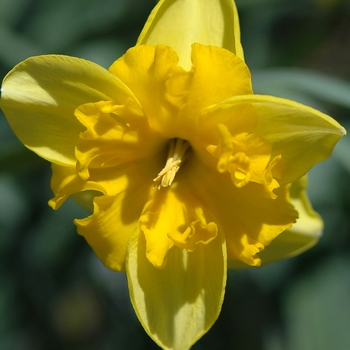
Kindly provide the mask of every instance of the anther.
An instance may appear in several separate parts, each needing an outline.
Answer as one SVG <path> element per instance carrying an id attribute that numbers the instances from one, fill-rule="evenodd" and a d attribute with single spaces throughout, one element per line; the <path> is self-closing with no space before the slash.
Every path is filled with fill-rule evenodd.
<path id="1" fill-rule="evenodd" d="M 189 147 L 190 146 L 188 142 L 182 139 L 172 139 L 169 145 L 169 149 L 167 161 L 163 169 L 159 172 L 157 177 L 153 180 L 154 184 L 153 188 L 157 187 L 159 189 L 162 187 L 167 187 L 171 185 L 175 177 L 175 176 L 179 169 L 181 164 L 185 161 L 185 154 Z"/>

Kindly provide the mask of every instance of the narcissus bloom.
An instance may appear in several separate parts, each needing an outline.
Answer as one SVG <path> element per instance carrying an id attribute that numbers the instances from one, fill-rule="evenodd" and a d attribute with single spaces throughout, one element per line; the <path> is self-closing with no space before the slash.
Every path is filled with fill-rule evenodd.
<path id="1" fill-rule="evenodd" d="M 135 47 L 130 49 L 107 70 L 83 59 L 56 55 L 33 57 L 19 64 L 5 77 L 2 87 L 1 106 L 11 126 L 24 145 L 52 163 L 52 189 L 55 196 L 49 203 L 55 210 L 73 193 L 81 200 L 86 193 L 94 193 L 92 215 L 75 221 L 80 233 L 107 267 L 127 273 L 131 299 L 136 312 L 147 333 L 164 349 L 187 349 L 212 326 L 220 311 L 224 294 L 227 268 L 258 265 L 297 254 L 315 243 L 322 229 L 322 222 L 306 200 L 304 175 L 316 163 L 326 159 L 345 130 L 333 119 L 309 107 L 284 99 L 253 94 L 249 69 L 244 62 L 236 10 L 232 0 L 188 1 L 162 0 L 154 9 Z"/>

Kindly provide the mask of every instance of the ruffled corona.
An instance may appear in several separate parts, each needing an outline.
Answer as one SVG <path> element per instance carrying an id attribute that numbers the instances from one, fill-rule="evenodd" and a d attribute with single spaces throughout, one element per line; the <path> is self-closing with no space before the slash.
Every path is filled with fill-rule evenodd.
<path id="1" fill-rule="evenodd" d="M 281 158 L 281 154 L 271 159 L 272 148 L 270 143 L 262 138 L 254 134 L 241 133 L 233 137 L 226 126 L 222 124 L 218 124 L 218 128 L 220 136 L 220 141 L 218 146 L 211 145 L 207 146 L 208 152 L 218 159 L 217 165 L 217 169 L 219 173 L 229 172 L 233 183 L 236 187 L 240 188 L 246 185 L 251 181 L 263 185 L 266 191 L 266 195 L 273 199 L 277 197 L 273 190 L 279 187 L 278 181 L 273 176 L 273 169 Z"/>

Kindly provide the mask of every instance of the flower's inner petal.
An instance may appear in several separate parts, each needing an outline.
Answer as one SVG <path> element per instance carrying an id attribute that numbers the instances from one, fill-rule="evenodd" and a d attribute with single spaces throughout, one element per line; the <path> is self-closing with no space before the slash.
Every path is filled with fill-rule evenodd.
<path id="1" fill-rule="evenodd" d="M 250 95 L 252 96 L 237 96 L 223 102 L 224 105 L 238 105 L 250 103 L 254 108 L 259 118 L 258 126 L 252 131 L 272 144 L 272 158 L 281 155 L 281 159 L 274 167 L 273 171 L 274 177 L 278 178 L 280 183 L 285 183 L 294 182 L 302 176 L 315 164 L 326 159 L 330 156 L 335 144 L 347 132 L 336 121 L 326 115 L 311 108 L 292 101 L 269 96 Z"/>
<path id="2" fill-rule="evenodd" d="M 69 196 L 75 193 L 83 191 L 87 191 L 91 190 L 96 191 L 103 193 L 105 192 L 105 188 L 99 184 L 95 182 L 82 180 L 80 176 L 77 173 L 75 166 L 70 167 L 62 166 L 52 163 L 51 167 L 52 171 L 51 184 L 51 188 L 55 196 L 49 201 L 49 205 L 54 209 L 58 209 Z"/>
<path id="3" fill-rule="evenodd" d="M 157 159 L 151 160 L 146 159 L 138 161 L 124 163 L 116 167 L 112 167 L 107 169 L 90 169 L 90 176 L 88 180 L 83 180 L 77 172 L 75 167 L 64 167 L 53 164 L 52 169 L 53 173 L 51 183 L 52 192 L 56 195 L 49 203 L 54 209 L 58 209 L 63 202 L 70 196 L 81 191 L 85 191 L 90 190 L 97 191 L 106 195 L 113 196 L 125 191 L 128 187 L 137 186 L 142 186 L 150 191 L 152 187 L 152 178 L 155 172 L 161 166 L 161 161 Z"/>
<path id="4" fill-rule="evenodd" d="M 229 172 L 233 183 L 236 187 L 240 188 L 246 185 L 250 182 L 254 182 L 264 186 L 267 197 L 276 198 L 276 194 L 272 191 L 280 186 L 277 181 L 272 174 L 273 167 L 277 164 L 281 157 L 279 156 L 271 159 L 272 148 L 269 142 L 254 134 L 244 133 L 232 136 L 227 127 L 222 124 L 218 124 L 217 127 L 219 131 L 220 139 L 218 145 L 208 145 L 207 149 L 210 154 L 218 159 L 217 165 L 217 169 L 220 173 Z"/>
<path id="5" fill-rule="evenodd" d="M 173 48 L 178 54 L 180 58 L 180 65 L 188 71 L 191 67 L 191 45 L 196 42 L 206 45 L 210 45 L 224 48 L 231 51 L 243 60 L 243 51 L 240 42 L 240 33 L 239 22 L 236 7 L 232 0 L 215 0 L 207 1 L 199 0 L 193 1 L 161 0 L 151 13 L 138 39 L 137 44 L 146 44 L 151 45 L 164 44 Z"/>
<path id="6" fill-rule="evenodd" d="M 137 228 L 138 224 L 139 214 L 142 209 L 142 205 L 140 193 L 135 187 L 133 191 L 129 190 L 112 197 L 108 196 L 94 197 L 94 214 L 84 219 L 76 219 L 75 222 L 79 234 L 83 236 L 94 251 L 98 258 L 102 261 L 104 265 L 113 270 L 120 271 L 125 271 L 125 261 L 127 245 L 129 239 L 131 235 Z"/>
<path id="7" fill-rule="evenodd" d="M 161 163 L 156 160 L 152 161 L 145 159 L 122 164 L 108 169 L 91 169 L 89 181 L 86 184 L 93 184 L 102 188 L 105 195 L 94 198 L 94 211 L 92 215 L 84 219 L 75 221 L 78 227 L 78 232 L 83 235 L 98 256 L 107 267 L 119 271 L 124 270 L 124 266 L 126 250 L 126 244 L 133 231 L 139 227 L 139 221 L 142 210 L 152 191 L 152 177 L 155 171 Z"/>
<path id="8" fill-rule="evenodd" d="M 209 167 L 197 159 L 193 158 L 191 169 L 187 174 L 187 181 L 192 191 L 208 209 L 215 219 L 219 229 L 224 233 L 227 242 L 228 256 L 230 260 L 240 260 L 249 265 L 257 266 L 261 263 L 258 253 L 276 237 L 294 223 L 298 214 L 290 203 L 288 196 L 288 188 L 282 187 L 273 190 L 275 200 L 266 194 L 266 187 L 262 184 L 250 181 L 244 186 L 240 188 L 234 185 L 229 172 L 219 173 L 216 168 Z"/>
<path id="9" fill-rule="evenodd" d="M 183 233 L 179 233 L 179 231 L 171 231 L 168 235 L 177 247 L 190 251 L 194 251 L 197 247 L 198 243 L 207 244 L 217 237 L 218 229 L 216 223 L 212 221 L 207 223 L 207 218 L 212 216 L 211 215 L 208 210 L 199 205 L 199 202 L 195 198 L 191 198 L 192 200 L 186 200 L 187 212 L 187 216 L 191 219 L 191 223 Z"/>
<path id="10" fill-rule="evenodd" d="M 188 191 L 180 190 L 180 186 L 175 184 L 170 188 L 158 191 L 154 190 L 153 197 L 145 206 L 140 219 L 140 227 L 146 238 L 146 256 L 153 265 L 158 268 L 164 268 L 169 251 L 175 245 L 181 248 L 191 251 L 195 250 L 198 244 L 207 244 L 213 240 L 217 235 L 217 226 L 212 220 L 212 216 L 208 210 L 194 197 Z M 186 174 L 183 174 L 180 179 L 185 180 Z"/>
<path id="11" fill-rule="evenodd" d="M 314 246 L 321 237 L 323 228 L 323 222 L 319 215 L 313 210 L 306 194 L 306 177 L 303 177 L 291 185 L 291 202 L 297 211 L 299 216 L 296 223 L 289 229 L 282 233 L 274 240 L 271 243 L 260 255 L 263 263 L 267 263 L 297 255 Z"/>
<path id="12" fill-rule="evenodd" d="M 241 260 L 247 264 L 253 266 L 257 266 L 261 264 L 261 259 L 258 253 L 262 251 L 267 246 L 281 233 L 292 226 L 296 221 L 298 214 L 290 203 L 288 192 L 288 188 L 282 187 L 275 190 L 276 195 L 276 199 L 267 198 L 261 190 L 260 186 L 254 183 L 250 183 L 245 187 L 237 191 L 241 191 L 239 204 L 235 211 L 234 215 L 236 222 L 232 226 L 232 217 L 233 213 L 228 210 L 219 212 L 219 221 L 226 235 L 227 241 L 228 256 L 229 260 Z"/>
<path id="13" fill-rule="evenodd" d="M 245 94 L 253 94 L 252 89 L 250 71 L 244 62 L 231 52 L 224 49 L 212 46 L 205 46 L 198 44 L 192 44 L 192 59 L 193 65 L 192 69 L 193 75 L 191 79 L 191 87 L 188 97 L 188 101 L 183 109 L 179 118 L 198 118 L 203 109 L 216 104 L 230 97 Z"/>
<path id="14" fill-rule="evenodd" d="M 177 66 L 178 62 L 178 56 L 172 48 L 162 45 L 155 46 L 140 46 L 129 49 L 124 56 L 114 62 L 109 71 L 117 76 L 134 92 L 140 103 L 151 127 L 154 130 L 160 131 L 169 138 L 173 138 L 177 131 L 175 121 L 179 110 L 185 102 L 184 95 L 188 87 L 188 83 L 189 75 Z M 168 86 L 170 77 L 174 74 L 178 77 L 178 85 L 171 84 Z M 181 134 L 176 136 L 181 138 Z"/>
<path id="15" fill-rule="evenodd" d="M 292 184 L 290 192 L 291 196 L 290 200 L 297 211 L 299 216 L 296 223 L 290 228 L 278 235 L 260 254 L 262 264 L 270 263 L 279 260 L 295 256 L 313 247 L 318 241 L 322 235 L 323 226 L 323 222 L 320 216 L 313 210 L 306 193 L 306 176 L 305 176 Z M 232 260 L 228 262 L 228 268 L 235 269 L 244 267 L 243 263 L 236 260 Z"/>
<path id="16" fill-rule="evenodd" d="M 229 51 L 218 47 L 195 44 L 192 47 L 192 56 L 193 66 L 191 71 L 185 71 L 178 65 L 178 56 L 171 48 L 163 45 L 151 46 L 138 46 L 131 49 L 111 66 L 109 70 L 123 81 L 134 93 L 140 103 L 152 129 L 158 131 L 168 138 L 181 138 L 187 140 L 193 139 L 197 131 L 199 118 L 202 110 L 235 95 L 252 93 L 251 79 L 249 70 L 243 61 Z"/>
<path id="17" fill-rule="evenodd" d="M 128 89 L 122 81 L 97 64 L 84 60 L 66 56 L 48 55 L 29 58 L 18 65 L 5 77 L 1 90 L 1 100 L 0 104 L 12 128 L 22 143 L 45 159 L 55 163 L 67 166 L 74 166 L 75 162 L 74 148 L 79 134 L 84 129 L 74 116 L 74 111 L 78 106 L 88 102 L 94 102 L 105 99 L 112 100 L 123 105 L 127 99 L 134 99 L 132 92 Z"/>
<path id="18" fill-rule="evenodd" d="M 160 137 L 151 137 L 151 133 L 147 121 L 140 111 L 116 105 L 108 101 L 101 101 L 101 102 L 82 105 L 76 111 L 76 116 L 81 123 L 86 127 L 86 131 L 81 133 L 79 141 L 76 148 L 77 168 L 80 177 L 85 180 L 89 179 L 91 170 L 94 169 L 107 169 L 129 162 L 155 155 L 159 150 L 164 142 Z"/>
<path id="19" fill-rule="evenodd" d="M 126 244 L 132 232 L 138 227 L 141 210 L 149 197 L 149 193 L 152 189 L 152 177 L 154 173 L 160 166 L 161 162 L 145 160 L 123 163 L 116 167 L 111 167 L 107 169 L 90 169 L 90 175 L 89 180 L 83 180 L 77 172 L 75 167 L 64 167 L 52 164 L 53 175 L 50 183 L 55 196 L 49 203 L 54 209 L 58 209 L 65 199 L 78 192 L 92 190 L 100 192 L 102 196 L 94 198 L 94 214 L 86 218 L 74 221 L 78 228 L 78 233 L 85 237 L 85 238 L 96 254 L 106 266 L 114 270 L 123 271 L 125 267 Z"/>
<path id="20" fill-rule="evenodd" d="M 248 104 L 232 105 L 234 106 L 226 105 L 222 105 L 218 104 L 207 108 L 202 111 L 201 114 L 198 125 L 198 135 L 201 139 L 210 144 L 217 144 L 221 137 L 219 129 L 217 127 L 218 124 L 224 124 L 232 136 L 243 133 L 250 133 L 258 125 L 258 115 L 253 106 L 247 103 Z"/>
<path id="21" fill-rule="evenodd" d="M 208 244 L 199 244 L 194 252 L 189 252 L 185 249 L 173 249 L 169 254 L 166 266 L 162 269 L 156 269 L 149 261 L 145 254 L 147 244 L 143 232 L 137 231 L 131 236 L 129 243 L 126 267 L 131 300 L 137 315 L 145 330 L 156 343 L 164 349 L 182 350 L 190 348 L 192 344 L 208 331 L 217 318 L 220 311 L 223 299 L 226 281 L 226 252 L 225 241 L 222 236 L 218 236 Z"/>
<path id="22" fill-rule="evenodd" d="M 141 231 L 144 233 L 147 244 L 146 247 L 146 255 L 148 260 L 157 268 L 164 268 L 169 251 L 174 245 L 172 241 L 168 238 L 168 232 L 172 230 L 176 230 L 180 222 L 184 222 L 182 202 L 181 203 L 175 199 L 172 191 L 157 191 L 154 198 L 146 203 L 139 221 Z M 175 211 L 178 215 L 174 215 Z"/>

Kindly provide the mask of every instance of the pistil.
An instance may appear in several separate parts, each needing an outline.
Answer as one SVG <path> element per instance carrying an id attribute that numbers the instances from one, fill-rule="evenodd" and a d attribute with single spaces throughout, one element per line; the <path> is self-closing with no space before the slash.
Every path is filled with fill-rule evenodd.
<path id="1" fill-rule="evenodd" d="M 163 169 L 159 172 L 157 177 L 153 180 L 154 184 L 153 188 L 157 187 L 159 191 L 160 187 L 167 187 L 171 185 L 181 165 L 184 161 L 186 152 L 190 146 L 188 142 L 182 139 L 172 139 L 169 144 L 169 150 L 167 160 L 165 165 Z"/>

